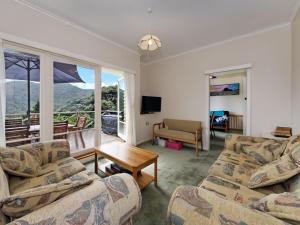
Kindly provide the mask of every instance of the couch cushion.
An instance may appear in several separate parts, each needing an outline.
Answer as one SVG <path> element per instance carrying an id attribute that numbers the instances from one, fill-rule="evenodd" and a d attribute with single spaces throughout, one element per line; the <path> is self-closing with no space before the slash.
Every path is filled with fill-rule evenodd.
<path id="1" fill-rule="evenodd" d="M 42 147 L 41 149 L 42 144 L 40 143 L 31 143 L 33 144 L 28 144 L 16 147 L 16 148 L 21 149 L 27 152 L 31 155 L 38 161 L 41 166 L 43 162 L 42 153 Z"/>
<path id="2" fill-rule="evenodd" d="M 285 183 L 278 183 L 280 184 L 276 184 L 263 187 L 252 189 L 254 190 L 261 193 L 266 195 L 273 194 L 278 194 L 288 191 L 288 190 L 284 184 Z"/>
<path id="3" fill-rule="evenodd" d="M 83 171 L 59 182 L 59 183 L 33 188 L 29 190 L 12 195 L 6 198 L 0 200 L 0 203 L 2 207 L 2 211 L 8 216 L 15 218 L 23 216 L 27 214 L 53 202 L 64 195 L 69 194 L 91 183 L 96 179 L 101 179 L 93 173 L 87 171 Z"/>
<path id="4" fill-rule="evenodd" d="M 226 162 L 219 160 L 217 160 L 209 170 L 209 175 L 217 176 L 225 179 L 231 181 L 247 186 L 251 175 L 261 166 L 257 165 L 248 163 L 241 163 L 239 164 Z"/>
<path id="5" fill-rule="evenodd" d="M 4 198 L 10 195 L 8 182 L 8 178 L 7 176 L 3 170 L 1 166 L 0 167 L 0 199 Z"/>
<path id="6" fill-rule="evenodd" d="M 197 129 L 198 130 L 201 129 L 201 122 L 199 121 L 182 120 L 170 119 L 164 119 L 164 123 L 168 129 L 173 130 L 175 130 L 189 132 L 195 133 Z"/>
<path id="7" fill-rule="evenodd" d="M 299 174 L 295 176 L 294 176 L 286 181 L 287 182 L 284 182 L 285 187 L 288 192 L 293 192 L 299 190 L 300 190 L 300 174 Z"/>
<path id="8" fill-rule="evenodd" d="M 293 160 L 290 156 L 291 155 L 284 155 L 279 159 L 275 161 L 269 163 L 261 167 L 251 176 L 248 187 L 252 188 L 268 186 L 269 185 L 280 183 L 296 175 L 300 172 L 300 168 Z"/>
<path id="9" fill-rule="evenodd" d="M 283 153 L 286 147 L 286 143 L 281 141 L 272 140 L 268 140 L 262 143 L 258 143 L 251 146 L 244 147 L 244 149 L 245 153 L 253 158 L 254 158 L 257 163 L 258 164 L 263 165 L 270 162 L 278 159 Z"/>
<path id="10" fill-rule="evenodd" d="M 192 133 L 190 133 L 182 131 L 176 130 L 172 130 L 164 128 L 162 129 L 156 130 L 155 133 L 156 135 L 166 137 L 172 139 L 182 139 L 191 141 L 195 141 L 195 135 Z"/>
<path id="11" fill-rule="evenodd" d="M 3 169 L 3 170 L 12 175 L 20 176 L 25 177 L 32 177 L 36 176 L 40 168 L 40 165 L 38 160 L 28 152 L 21 149 L 13 148 L 0 148 L 0 162 Z"/>
<path id="12" fill-rule="evenodd" d="M 284 154 L 288 154 L 296 147 L 300 145 L 300 135 L 296 135 L 298 136 L 294 136 L 290 137 L 287 143 L 286 150 L 285 148 Z"/>
<path id="13" fill-rule="evenodd" d="M 50 184 L 56 183 L 73 175 L 86 169 L 83 164 L 79 161 L 71 157 L 69 157 L 42 166 L 40 171 L 39 176 L 31 178 L 11 177 L 9 181 L 10 190 L 11 194 L 19 193 L 20 192 L 25 191 L 32 188 Z"/>
<path id="14" fill-rule="evenodd" d="M 244 147 L 249 146 L 251 146 L 257 143 L 261 143 L 269 139 L 258 137 L 256 137 L 246 136 L 234 134 L 227 134 L 225 140 L 225 149 L 228 149 L 233 150 L 233 151 L 238 153 L 243 152 Z"/>
<path id="15" fill-rule="evenodd" d="M 167 214 L 167 225 L 182 225 L 282 225 L 287 224 L 277 218 L 242 205 L 217 195 L 213 192 L 198 187 L 186 186 L 181 186 L 176 189 L 171 198 L 170 201 Z"/>
<path id="16" fill-rule="evenodd" d="M 237 153 L 230 150 L 226 150 L 222 151 L 218 158 L 218 160 L 235 164 L 239 165 L 239 164 L 243 163 L 254 164 L 255 166 L 259 165 L 254 158 L 243 153 Z"/>
<path id="17" fill-rule="evenodd" d="M 265 196 L 264 194 L 255 191 L 239 184 L 219 177 L 213 176 L 209 176 L 201 183 L 200 187 L 210 191 L 212 191 L 219 195 L 231 200 L 236 201 L 244 205 L 246 205 L 253 202 L 258 200 Z"/>
<path id="18" fill-rule="evenodd" d="M 295 224 L 299 224 L 300 222 L 300 191 L 295 191 L 297 192 L 287 192 L 279 194 L 272 194 L 265 197 L 256 202 L 252 203 L 251 206 L 253 208 L 269 214 L 273 216 L 287 221 L 288 222 Z"/>

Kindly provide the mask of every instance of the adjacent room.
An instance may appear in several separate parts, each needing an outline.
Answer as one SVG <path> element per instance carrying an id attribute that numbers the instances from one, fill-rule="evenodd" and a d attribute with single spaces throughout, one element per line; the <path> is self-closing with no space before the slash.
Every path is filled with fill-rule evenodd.
<path id="1" fill-rule="evenodd" d="M 246 135 L 247 129 L 246 124 L 247 126 L 247 70 L 234 70 L 234 71 L 215 73 L 213 75 L 209 75 L 210 87 L 209 107 L 210 125 L 210 140 L 211 144 L 216 144 L 216 142 L 220 142 L 221 145 L 224 145 L 225 136 L 231 133 L 238 134 L 242 134 Z"/>
<path id="2" fill-rule="evenodd" d="M 0 225 L 293 225 L 300 224 L 300 41 L 300 0 L 182 0 L 142 0 L 0 0 Z"/>

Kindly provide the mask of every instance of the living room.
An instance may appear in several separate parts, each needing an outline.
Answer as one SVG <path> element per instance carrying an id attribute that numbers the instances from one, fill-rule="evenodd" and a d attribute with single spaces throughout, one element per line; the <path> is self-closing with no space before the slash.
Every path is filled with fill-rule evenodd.
<path id="1" fill-rule="evenodd" d="M 298 181 L 300 142 L 297 138 L 300 133 L 299 105 L 300 65 L 300 0 L 239 1 L 235 0 L 218 1 L 158 2 L 141 1 L 133 3 L 128 1 L 81 1 L 1 0 L 0 7 L 0 138 L 1 188 L 0 199 L 1 205 L 0 224 L 134 224 L 138 225 L 227 224 L 300 224 Z M 222 131 L 222 143 L 217 145 L 212 137 L 210 111 L 235 111 L 226 109 L 225 105 L 211 108 L 210 86 L 239 82 L 241 100 L 244 99 L 243 132 Z M 112 81 L 115 117 L 117 130 L 112 142 L 106 143 L 101 124 L 104 118 L 101 79 L 108 72 L 118 75 L 117 83 Z M 20 73 L 8 73 L 11 66 L 32 59 L 30 70 L 39 69 L 38 75 L 30 74 L 18 77 Z M 243 82 L 230 80 L 219 82 L 212 78 L 220 73 L 230 73 L 234 71 L 245 71 L 246 91 Z M 277 127 L 286 127 L 292 137 L 277 137 L 272 134 Z M 116 166 L 111 172 L 118 171 L 128 173 L 109 176 L 105 168 L 112 163 Z M 20 111 L 8 110 L 18 106 L 15 102 L 22 96 L 24 102 Z M 91 107 L 83 107 L 76 100 L 81 100 L 78 93 L 87 93 L 84 103 Z M 147 96 L 151 103 L 158 101 L 155 109 L 145 110 Z M 17 139 L 18 143 L 10 135 L 16 135 L 16 126 L 19 136 L 26 129 L 27 137 Z M 16 113 L 22 113 L 22 119 L 11 127 Z M 8 98 L 7 85 L 10 81 L 13 94 Z M 78 88 L 68 96 L 66 90 L 71 90 L 70 86 Z M 278 161 L 280 171 L 271 168 Z M 23 82 L 22 90 L 15 85 L 19 82 Z M 60 91 L 55 87 L 62 84 Z M 228 99 L 235 96 L 221 96 Z M 235 114 L 243 114 L 238 109 Z M 38 91 L 32 88 L 38 85 Z"/>

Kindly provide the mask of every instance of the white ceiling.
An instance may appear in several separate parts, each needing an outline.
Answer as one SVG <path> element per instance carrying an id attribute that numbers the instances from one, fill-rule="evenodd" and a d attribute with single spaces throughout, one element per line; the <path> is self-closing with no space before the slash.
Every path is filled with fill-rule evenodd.
<path id="1" fill-rule="evenodd" d="M 148 32 L 150 22 L 151 31 L 161 39 L 163 45 L 162 49 L 152 55 L 145 55 L 141 58 L 143 62 L 147 62 L 163 58 L 239 36 L 289 22 L 300 0 L 87 0 L 25 0 L 28 2 L 55 15 L 85 28 L 103 37 L 138 52 L 137 44 L 140 38 Z M 146 11 L 150 6 L 154 10 L 150 18 Z"/>

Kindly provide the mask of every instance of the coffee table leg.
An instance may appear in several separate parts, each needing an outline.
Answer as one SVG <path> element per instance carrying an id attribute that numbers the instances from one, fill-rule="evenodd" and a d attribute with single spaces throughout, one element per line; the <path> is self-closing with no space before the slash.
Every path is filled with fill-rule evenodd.
<path id="1" fill-rule="evenodd" d="M 154 163 L 154 181 L 156 188 L 158 186 L 157 171 L 157 158 Z"/>
<path id="2" fill-rule="evenodd" d="M 137 170 L 133 170 L 133 174 L 132 174 L 135 180 L 138 181 L 138 179 L 136 178 L 138 178 L 137 174 Z"/>

